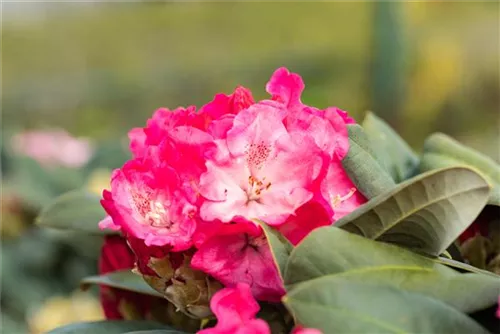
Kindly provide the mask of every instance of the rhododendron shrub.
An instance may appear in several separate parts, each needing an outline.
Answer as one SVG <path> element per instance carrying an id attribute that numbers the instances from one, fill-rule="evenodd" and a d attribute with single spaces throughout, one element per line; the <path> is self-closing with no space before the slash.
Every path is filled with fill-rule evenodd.
<path id="1" fill-rule="evenodd" d="M 134 158 L 113 173 L 110 190 L 105 191 L 101 202 L 110 217 L 101 223 L 101 227 L 121 231 L 126 238 L 143 240 L 145 246 L 134 252 L 140 258 L 150 248 L 161 248 L 167 257 L 179 252 L 191 252 L 191 267 L 206 274 L 229 288 L 240 282 L 248 283 L 254 297 L 262 301 L 278 302 L 285 292 L 282 280 L 274 263 L 268 243 L 256 219 L 281 231 L 294 245 L 315 228 L 331 224 L 366 201 L 343 169 L 341 163 L 349 148 L 347 125 L 354 121 L 343 111 L 333 107 L 322 110 L 303 104 L 300 98 L 305 85 L 300 77 L 281 67 L 274 74 L 266 87 L 271 99 L 255 102 L 249 90 L 240 86 L 230 95 L 219 94 L 197 112 L 194 107 L 157 110 L 144 128 L 133 129 L 129 134 L 131 141 L 130 148 Z M 147 262 L 145 268 L 139 265 L 139 271 L 148 277 L 150 269 Z M 316 215 L 322 219 L 310 219 Z"/>
<path id="2" fill-rule="evenodd" d="M 223 334 L 228 333 L 251 334 L 390 333 L 487 333 L 487 329 L 498 328 L 497 307 L 500 278 L 496 273 L 500 267 L 498 215 L 494 214 L 500 206 L 500 167 L 488 158 L 461 146 L 443 135 L 433 135 L 427 141 L 420 157 L 382 120 L 369 112 L 360 126 L 344 111 L 335 107 L 319 108 L 301 102 L 305 84 L 299 75 L 280 67 L 272 76 L 266 86 L 268 98 L 257 102 L 249 90 L 240 86 L 231 95 L 217 94 L 212 101 L 197 110 L 193 106 L 156 110 L 145 126 L 129 131 L 131 159 L 113 172 L 109 188 L 102 193 L 98 217 L 89 218 L 99 201 L 83 193 L 59 199 L 40 216 L 40 224 L 50 225 L 50 219 L 90 223 L 80 229 L 95 231 L 98 219 L 99 233 L 106 233 L 100 268 L 101 276 L 84 281 L 101 284 L 101 300 L 108 319 L 146 319 L 159 321 L 163 329 L 177 333 Z M 134 323 L 134 329 L 157 329 L 158 323 Z M 130 332 L 130 322 L 105 323 Z M 455 241 L 462 242 L 458 251 Z M 108 215 L 103 218 L 102 207 Z"/>

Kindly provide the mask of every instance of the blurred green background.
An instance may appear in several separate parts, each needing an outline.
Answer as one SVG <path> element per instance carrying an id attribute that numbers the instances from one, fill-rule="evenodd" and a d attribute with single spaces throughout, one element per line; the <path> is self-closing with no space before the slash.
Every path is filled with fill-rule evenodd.
<path id="1" fill-rule="evenodd" d="M 218 92 L 230 93 L 238 84 L 251 88 L 256 98 L 266 98 L 264 86 L 275 69 L 283 65 L 302 75 L 306 84 L 303 101 L 316 107 L 339 106 L 361 121 L 365 111 L 372 110 L 391 124 L 418 152 L 428 134 L 437 131 L 445 132 L 499 161 L 500 100 L 499 65 L 499 2 L 371 2 L 260 3 L 256 2 L 214 3 L 207 2 L 65 3 L 35 1 L 3 3 L 2 58 L 2 317 L 5 333 L 39 332 L 61 323 L 61 317 L 46 316 L 71 305 L 70 293 L 76 289 L 79 277 L 95 272 L 99 240 L 40 230 L 30 223 L 42 205 L 58 194 L 82 186 L 98 192 L 105 187 L 109 170 L 118 166 L 128 157 L 123 145 L 128 129 L 142 125 L 156 108 L 205 104 Z M 44 166 L 12 150 L 10 137 L 20 131 L 65 128 L 72 136 L 88 138 L 97 149 L 86 165 L 78 168 Z M 39 324 L 35 319 L 51 319 Z"/>
<path id="2" fill-rule="evenodd" d="M 367 108 L 388 119 L 416 148 L 431 131 L 441 130 L 466 141 L 497 135 L 499 107 L 499 6 L 497 2 L 332 3 L 81 3 L 68 4 L 4 3 L 3 50 L 3 127 L 64 127 L 74 134 L 104 138 L 116 138 L 124 135 L 127 129 L 141 124 L 157 107 L 207 103 L 217 91 L 230 92 L 238 83 L 251 88 L 257 97 L 265 97 L 264 85 L 273 71 L 280 66 L 286 66 L 302 75 L 307 85 L 303 101 L 322 107 L 334 105 L 349 111 L 359 119 Z"/>

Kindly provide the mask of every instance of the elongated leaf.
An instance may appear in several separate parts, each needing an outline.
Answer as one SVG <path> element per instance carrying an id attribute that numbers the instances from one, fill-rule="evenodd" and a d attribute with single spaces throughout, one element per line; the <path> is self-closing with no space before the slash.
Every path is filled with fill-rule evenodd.
<path id="1" fill-rule="evenodd" d="M 369 199 L 384 192 L 388 191 L 394 187 L 395 183 L 391 177 L 379 163 L 375 153 L 370 145 L 370 143 L 362 127 L 358 125 L 348 125 L 350 148 L 347 156 L 343 159 L 342 164 L 351 179 L 361 193 Z"/>
<path id="2" fill-rule="evenodd" d="M 39 209 L 48 203 L 57 195 L 57 186 L 51 181 L 50 173 L 34 160 L 24 157 L 14 157 L 9 162 L 13 165 L 9 177 L 4 180 L 2 186 L 8 189 L 13 193 L 25 203 L 30 206 Z"/>
<path id="3" fill-rule="evenodd" d="M 476 333 L 488 333 L 487 331 L 464 314 L 445 304 L 429 297 L 396 289 L 385 285 L 369 285 L 351 282 L 347 279 L 339 280 L 332 277 L 325 278 L 299 284 L 284 297 L 284 303 L 301 325 L 320 329 L 324 333 Z"/>
<path id="4" fill-rule="evenodd" d="M 424 147 L 424 152 L 419 170 L 426 171 L 446 167 L 461 165 L 469 166 L 478 170 L 490 183 L 494 187 L 490 195 L 489 204 L 500 206 L 500 165 L 490 158 L 470 148 L 463 145 L 446 135 L 441 133 L 437 133 L 430 136 L 426 141 Z"/>
<path id="5" fill-rule="evenodd" d="M 321 227 L 310 233 L 291 253 L 285 272 L 285 284 L 290 285 L 320 277 L 325 275 L 336 274 L 348 271 L 381 266 L 401 266 L 418 267 L 424 270 L 435 270 L 446 276 L 455 275 L 455 271 L 428 258 L 417 254 L 403 248 L 393 245 L 378 242 L 347 232 L 335 227 Z"/>
<path id="6" fill-rule="evenodd" d="M 463 312 L 472 312 L 486 308 L 496 303 L 498 294 L 500 290 L 500 278 L 493 274 L 461 274 L 438 263 L 434 260 L 419 255 L 399 247 L 370 240 L 341 230 L 334 227 L 324 227 L 312 232 L 291 254 L 286 272 L 285 281 L 288 290 L 292 290 L 304 282 L 309 282 L 321 280 L 327 277 L 332 280 L 346 280 L 363 284 L 376 284 L 389 285 L 412 292 L 417 292 L 438 299 Z"/>
<path id="7" fill-rule="evenodd" d="M 350 214 L 337 221 L 336 226 L 342 229 L 373 239 L 392 243 L 434 256 L 440 255 L 473 221 L 477 217 L 488 201 L 490 190 L 488 183 L 477 173 L 467 167 L 453 167 L 424 173 L 404 182 L 393 189 L 372 199 Z"/>
<path id="8" fill-rule="evenodd" d="M 273 257 L 278 268 L 279 273 L 282 278 L 284 273 L 287 262 L 290 254 L 293 249 L 292 245 L 285 237 L 262 221 L 256 220 L 262 227 L 270 246 Z"/>
<path id="9" fill-rule="evenodd" d="M 92 276 L 84 278 L 81 282 L 82 289 L 86 289 L 91 285 L 96 284 L 109 286 L 114 288 L 126 290 L 149 295 L 157 297 L 164 298 L 160 293 L 153 289 L 145 282 L 141 276 L 134 273 L 130 270 L 123 270 L 97 276 Z"/>
<path id="10" fill-rule="evenodd" d="M 87 322 L 75 323 L 57 328 L 47 333 L 48 334 L 121 334 L 132 331 L 149 330 L 173 330 L 172 328 L 162 324 L 150 321 L 97 321 L 95 322 Z"/>
<path id="11" fill-rule="evenodd" d="M 441 301 L 465 313 L 469 313 L 484 309 L 496 304 L 498 300 L 498 293 L 500 290 L 500 280 L 494 277 L 478 274 L 461 274 L 457 273 L 451 276 L 444 275 L 437 271 L 415 266 L 401 266 L 394 265 L 390 266 L 382 266 L 365 268 L 343 272 L 338 274 L 323 276 L 308 282 L 317 281 L 327 279 L 334 287 L 339 282 L 344 280 L 361 284 L 374 285 L 386 285 L 395 287 L 402 290 L 418 293 Z"/>
<path id="12" fill-rule="evenodd" d="M 41 212 L 36 221 L 38 225 L 53 228 L 73 230 L 95 234 L 111 234 L 116 232 L 104 230 L 98 229 L 98 222 L 105 217 L 105 213 L 99 202 L 99 197 L 83 190 L 75 190 L 62 195 L 58 197 Z"/>
<path id="13" fill-rule="evenodd" d="M 40 209 L 49 204 L 57 195 L 79 187 L 83 186 L 84 182 L 84 176 L 81 170 L 72 168 L 54 166 L 53 168 L 43 168 L 39 163 L 32 159 L 25 157 L 17 156 L 10 161 L 12 164 L 12 173 L 5 180 L 9 188 L 25 203 L 33 208 Z"/>
<path id="14" fill-rule="evenodd" d="M 480 269 L 470 265 L 451 259 L 450 259 L 443 257 L 440 257 L 433 259 L 436 263 L 439 263 L 458 270 L 462 272 L 476 273 L 489 276 L 494 277 L 498 280 L 500 280 L 500 276 L 492 272 Z"/>
<path id="15" fill-rule="evenodd" d="M 371 112 L 368 112 L 362 124 L 362 126 L 369 140 L 377 158 L 385 169 L 391 176 L 396 183 L 400 183 L 413 175 L 418 167 L 419 161 L 418 157 L 410 147 L 388 124 Z"/>

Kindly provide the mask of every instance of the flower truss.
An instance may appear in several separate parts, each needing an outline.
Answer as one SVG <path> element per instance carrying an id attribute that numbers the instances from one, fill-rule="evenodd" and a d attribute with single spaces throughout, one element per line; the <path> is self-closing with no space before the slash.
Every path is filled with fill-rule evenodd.
<path id="1" fill-rule="evenodd" d="M 265 86 L 270 98 L 256 102 L 247 88 L 239 87 L 230 95 L 219 94 L 198 111 L 193 107 L 157 110 L 143 128 L 136 128 L 129 132 L 132 159 L 113 172 L 110 190 L 105 190 L 101 202 L 109 216 L 100 223 L 100 228 L 120 231 L 135 253 L 138 270 L 153 287 L 182 304 L 176 289 L 188 286 L 190 278 L 207 307 L 210 299 L 211 310 L 218 318 L 217 326 L 201 333 L 269 333 L 268 325 L 262 320 L 254 319 L 259 307 L 256 301 L 279 302 L 285 291 L 260 221 L 281 232 L 294 246 L 317 227 L 330 225 L 366 202 L 340 164 L 350 148 L 346 125 L 355 122 L 346 112 L 335 107 L 320 109 L 303 104 L 301 100 L 304 84 L 300 76 L 280 67 Z M 186 305 L 177 306 L 197 314 L 211 311 L 185 301 Z M 316 333 L 313 329 L 296 328 L 293 333 Z"/>

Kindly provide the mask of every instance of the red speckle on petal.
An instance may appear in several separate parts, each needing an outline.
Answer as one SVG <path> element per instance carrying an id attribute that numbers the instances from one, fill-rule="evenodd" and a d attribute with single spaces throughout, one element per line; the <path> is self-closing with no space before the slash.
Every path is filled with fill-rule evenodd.
<path id="1" fill-rule="evenodd" d="M 268 159 L 272 150 L 270 145 L 266 145 L 263 141 L 257 144 L 255 143 L 249 144 L 245 152 L 246 158 L 247 163 L 249 167 L 252 167 L 257 169 L 261 169 L 264 164 Z"/>

